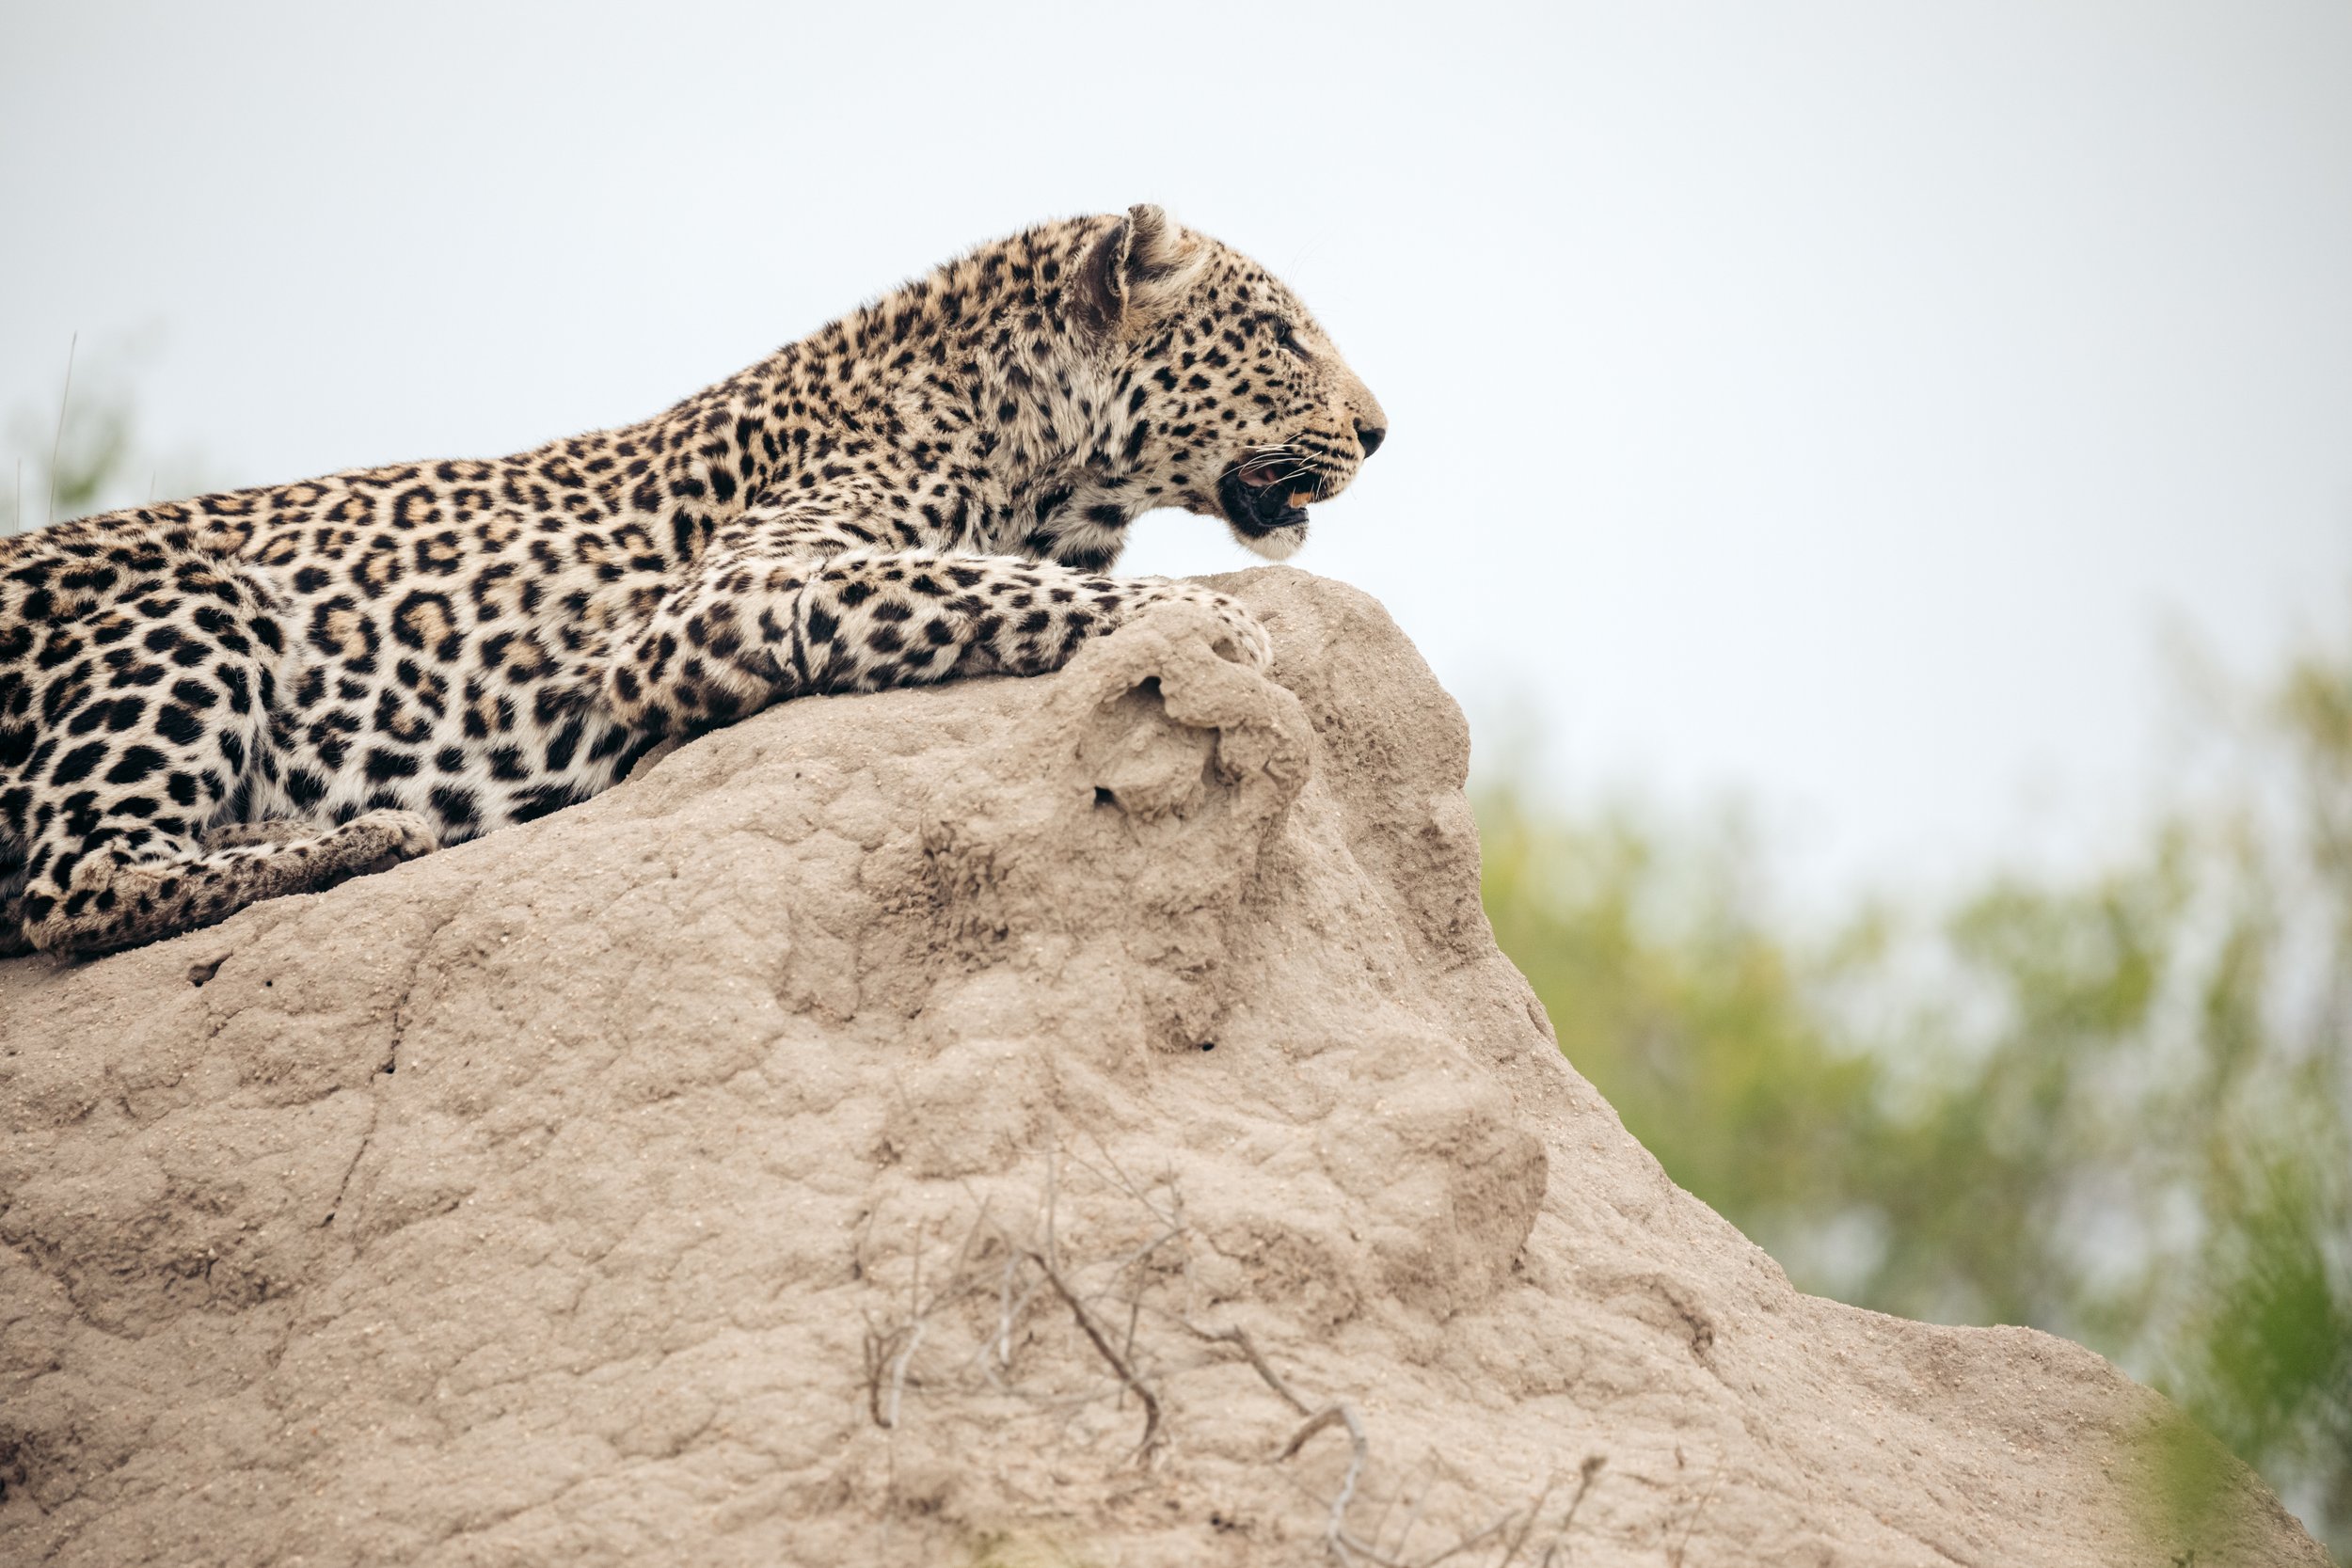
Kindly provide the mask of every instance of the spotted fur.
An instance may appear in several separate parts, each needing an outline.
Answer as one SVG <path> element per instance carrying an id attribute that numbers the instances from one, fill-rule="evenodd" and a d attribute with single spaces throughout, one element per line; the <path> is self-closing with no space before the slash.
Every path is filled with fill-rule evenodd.
<path id="1" fill-rule="evenodd" d="M 209 924 L 257 899 L 316 889 L 596 795 L 648 751 L 800 694 L 875 689 L 978 673 L 1039 673 L 1156 600 L 1200 601 L 1229 627 L 1230 656 L 1263 664 L 1264 634 L 1235 602 L 1192 583 L 1108 577 L 1136 515 L 1161 506 L 1223 517 L 1243 544 L 1280 560 L 1304 538 L 1305 504 L 1343 489 L 1385 433 L 1381 408 L 1290 291 L 1248 259 L 1140 205 L 1124 215 L 1054 222 L 973 252 L 640 424 L 558 441 L 508 458 L 388 467 L 89 517 L 0 543 L 0 951 L 100 952 Z"/>

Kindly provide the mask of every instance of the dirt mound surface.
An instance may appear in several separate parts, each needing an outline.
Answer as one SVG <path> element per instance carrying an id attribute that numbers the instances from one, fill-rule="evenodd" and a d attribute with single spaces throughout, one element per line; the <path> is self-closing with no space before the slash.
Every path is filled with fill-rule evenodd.
<path id="1" fill-rule="evenodd" d="M 169 942 L 71 970 L 32 958 L 0 967 L 0 1562 L 91 1564 L 1466 1563 L 2147 1563 L 2186 1547 L 2148 1537 L 2120 1455 L 2165 1407 L 2090 1352 L 2034 1332 L 1925 1327 L 1798 1294 L 1769 1258 L 1670 1181 L 1568 1065 L 1481 915 L 1460 715 L 1379 607 L 1346 588 L 1278 568 L 1231 579 L 1274 633 L 1273 679 L 1221 660 L 1187 609 L 1159 610 L 1047 678 L 790 704 L 703 739 L 581 808 Z M 2242 1471 L 2237 1506 L 2197 1561 L 2323 1563 L 2319 1551 Z"/>

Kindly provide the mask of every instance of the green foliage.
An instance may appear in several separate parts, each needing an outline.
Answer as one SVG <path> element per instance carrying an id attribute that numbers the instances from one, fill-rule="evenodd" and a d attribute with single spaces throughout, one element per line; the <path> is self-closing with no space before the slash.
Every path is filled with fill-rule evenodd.
<path id="1" fill-rule="evenodd" d="M 134 422 L 128 402 L 119 401 L 96 402 L 86 397 L 83 408 L 70 408 L 61 436 L 54 442 L 55 467 L 50 466 L 47 452 L 39 453 L 40 467 L 27 475 L 28 484 L 37 479 L 45 512 L 53 509 L 55 519 L 68 519 L 100 509 L 101 497 L 131 465 L 135 444 Z M 26 526 L 31 526 L 30 504 L 35 495 L 28 491 Z"/>
<path id="2" fill-rule="evenodd" d="M 1995 879 L 1930 920 L 1863 910 L 1825 942 L 1794 934 L 1762 895 L 1756 857 L 1737 834 L 1680 835 L 1623 810 L 1591 818 L 1540 808 L 1524 786 L 1489 791 L 1481 803 L 1487 909 L 1501 942 L 1543 996 L 1567 1054 L 1679 1181 L 1772 1249 L 1802 1286 L 1883 1310 L 1944 1322 L 2030 1323 L 2079 1338 L 2170 1391 L 2200 1424 L 2266 1475 L 2314 1528 L 2352 1541 L 2352 663 L 2311 659 L 2290 673 L 2232 787 L 2159 825 L 2137 852 L 2092 877 Z M 2159 1433 L 2148 1460 L 2174 1513 L 2224 1490 L 2182 1469 L 2212 1445 Z"/>
<path id="3" fill-rule="evenodd" d="M 102 510 L 195 494 L 205 488 L 200 465 L 183 453 L 155 459 L 141 439 L 135 402 L 123 376 L 101 355 L 71 368 L 59 387 L 57 401 L 45 408 L 20 407 L 9 420 L 7 450 L 0 452 L 0 538 Z"/>
<path id="4" fill-rule="evenodd" d="M 1809 1005 L 1788 950 L 1744 906 L 1739 880 L 1746 857 L 1734 839 L 1671 861 L 1653 835 L 1626 814 L 1589 826 L 1536 814 L 1518 792 L 1496 792 L 1481 801 L 1486 904 L 1501 942 L 1542 996 L 1566 1055 L 1608 1095 L 1623 1118 L 1681 1184 L 1767 1234 L 1837 1211 L 1863 1153 L 1853 1140 L 1872 1126 L 1877 1065 L 1837 1049 Z"/>

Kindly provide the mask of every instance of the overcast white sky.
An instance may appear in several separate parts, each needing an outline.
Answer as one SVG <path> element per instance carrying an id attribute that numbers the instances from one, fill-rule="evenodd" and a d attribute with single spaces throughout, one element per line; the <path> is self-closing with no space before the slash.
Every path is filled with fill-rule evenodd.
<path id="1" fill-rule="evenodd" d="M 1044 216 L 1152 200 L 1272 264 L 1308 297 L 1391 413 L 1392 438 L 1296 562 L 1381 595 L 1481 722 L 1517 703 L 1538 725 L 1564 788 L 1629 784 L 1686 803 L 1735 793 L 1757 803 L 1782 861 L 1810 885 L 1916 880 L 2018 850 L 2076 854 L 2142 806 L 2161 768 L 2168 618 L 2250 673 L 2300 634 L 2352 626 L 2352 8 L 2336 0 L 2126 0 L 1312 7 L 127 5 L 0 0 L 0 409 L 53 408 L 71 332 L 101 362 L 149 344 L 136 379 L 151 443 L 201 451 L 215 482 L 246 483 L 403 457 L 498 452 L 647 414 L 962 246 Z M 1141 523 L 1135 568 L 1210 572 L 1245 563 L 1216 524 L 1170 515 Z"/>

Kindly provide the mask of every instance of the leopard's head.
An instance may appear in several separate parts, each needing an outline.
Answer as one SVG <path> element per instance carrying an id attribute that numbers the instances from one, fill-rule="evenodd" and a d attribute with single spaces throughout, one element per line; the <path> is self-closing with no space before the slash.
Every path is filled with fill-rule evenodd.
<path id="1" fill-rule="evenodd" d="M 1072 283 L 1079 320 L 1110 356 L 1119 409 L 1133 420 L 1123 444 L 1132 483 L 1140 483 L 1155 502 L 1223 518 L 1241 545 L 1277 562 L 1295 554 L 1307 536 L 1309 506 L 1342 492 L 1387 436 L 1387 419 L 1379 404 L 1295 294 L 1257 262 L 1209 237 L 1182 229 L 1148 203 L 1112 220 L 1082 253 Z"/>

